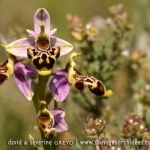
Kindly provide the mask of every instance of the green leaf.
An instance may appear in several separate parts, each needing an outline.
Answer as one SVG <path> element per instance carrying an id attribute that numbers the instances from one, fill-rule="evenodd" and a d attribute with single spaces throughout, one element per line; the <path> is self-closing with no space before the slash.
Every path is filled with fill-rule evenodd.
<path id="1" fill-rule="evenodd" d="M 88 138 L 93 138 L 91 139 L 98 137 L 96 135 L 92 135 L 90 136 L 85 136 Z"/>

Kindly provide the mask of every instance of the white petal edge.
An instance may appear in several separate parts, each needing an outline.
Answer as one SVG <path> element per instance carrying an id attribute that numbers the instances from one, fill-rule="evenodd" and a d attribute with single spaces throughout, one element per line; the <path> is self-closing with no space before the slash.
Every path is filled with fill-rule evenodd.
<path id="1" fill-rule="evenodd" d="M 61 56 L 66 54 L 70 52 L 71 50 L 72 52 L 73 47 L 70 43 L 63 40 L 54 36 L 52 36 L 50 37 L 50 41 L 53 47 L 54 46 L 60 47 L 60 54 Z"/>

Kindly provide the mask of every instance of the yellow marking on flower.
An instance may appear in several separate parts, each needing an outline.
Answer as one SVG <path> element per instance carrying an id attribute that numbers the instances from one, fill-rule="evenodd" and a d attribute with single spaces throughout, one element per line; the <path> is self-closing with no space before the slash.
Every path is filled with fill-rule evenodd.
<path id="1" fill-rule="evenodd" d="M 41 64 L 44 60 L 41 58 L 39 60 L 39 64 Z"/>
<path id="2" fill-rule="evenodd" d="M 6 73 L 9 75 L 9 76 L 13 74 L 14 70 L 13 66 L 11 64 L 7 64 L 8 69 Z"/>
<path id="3" fill-rule="evenodd" d="M 8 62 L 6 66 L 8 67 L 7 73 L 9 76 L 13 74 L 14 70 L 14 61 L 15 61 L 13 56 L 9 54 L 8 57 Z"/>
<path id="4" fill-rule="evenodd" d="M 77 53 L 75 52 L 71 54 L 70 57 L 69 61 L 67 65 L 68 75 L 68 80 L 70 84 L 74 84 L 76 80 L 75 77 L 76 71 L 74 69 L 75 65 L 76 65 L 74 61 L 73 60 L 74 57 L 81 55 L 81 53 Z"/>
<path id="5" fill-rule="evenodd" d="M 45 32 L 45 26 L 44 22 L 42 22 L 40 23 L 41 33 L 39 34 L 44 34 Z"/>
<path id="6" fill-rule="evenodd" d="M 97 86 L 97 82 L 94 82 L 92 85 L 92 89 L 96 88 Z"/>
<path id="7" fill-rule="evenodd" d="M 75 63 L 73 60 L 73 58 L 82 54 L 83 53 L 77 53 L 75 52 L 70 55 L 69 63 L 71 67 L 75 67 L 76 64 Z"/>
<path id="8" fill-rule="evenodd" d="M 70 74 L 69 72 L 68 80 L 70 84 L 72 84 L 76 82 L 76 80 L 74 76 L 75 76 L 75 72 L 73 70 Z M 70 71 L 71 71 L 71 70 L 70 69 Z"/>
<path id="9" fill-rule="evenodd" d="M 46 61 L 49 65 L 50 62 L 48 58 L 46 58 Z"/>
<path id="10" fill-rule="evenodd" d="M 107 90 L 104 95 L 104 96 L 109 97 L 113 94 L 112 90 Z"/>
<path id="11" fill-rule="evenodd" d="M 45 71 L 41 70 L 37 70 L 39 75 L 44 76 L 51 74 L 52 70 L 47 70 Z"/>

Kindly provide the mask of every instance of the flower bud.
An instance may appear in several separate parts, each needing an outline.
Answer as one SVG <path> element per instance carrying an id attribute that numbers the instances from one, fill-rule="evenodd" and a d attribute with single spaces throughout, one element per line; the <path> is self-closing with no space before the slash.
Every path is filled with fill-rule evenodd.
<path id="1" fill-rule="evenodd" d="M 122 130 L 124 134 L 125 137 L 135 138 L 140 139 L 142 139 L 143 135 L 143 133 L 147 131 L 146 125 L 144 121 L 137 115 L 132 115 L 134 116 L 128 116 L 126 120 L 125 121 L 125 125 L 124 123 L 123 128 Z"/>

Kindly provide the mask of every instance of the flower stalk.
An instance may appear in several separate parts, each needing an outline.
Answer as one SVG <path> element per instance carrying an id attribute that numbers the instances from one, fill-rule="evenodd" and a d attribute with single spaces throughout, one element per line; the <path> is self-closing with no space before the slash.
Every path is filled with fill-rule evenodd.
<path id="1" fill-rule="evenodd" d="M 45 97 L 45 91 L 47 83 L 49 79 L 50 75 L 43 76 L 39 75 L 39 86 L 38 97 L 41 102 L 41 100 L 45 100 L 46 95 Z"/>
<path id="2" fill-rule="evenodd" d="M 38 75 L 40 76 L 38 76 L 39 78 L 39 87 L 37 84 L 38 89 L 36 88 L 34 96 L 32 100 L 33 100 L 33 103 L 37 114 L 38 114 L 38 110 L 39 111 L 41 106 L 40 105 L 40 101 L 43 100 L 44 100 L 45 96 L 45 90 L 47 82 L 49 78 L 49 75 L 45 76 Z M 40 130 L 41 137 L 42 141 L 49 141 L 47 140 L 51 141 L 51 140 L 45 137 L 44 132 Z M 46 150 L 54 150 L 50 147 L 52 146 L 47 145 L 43 145 L 43 149 Z"/>

